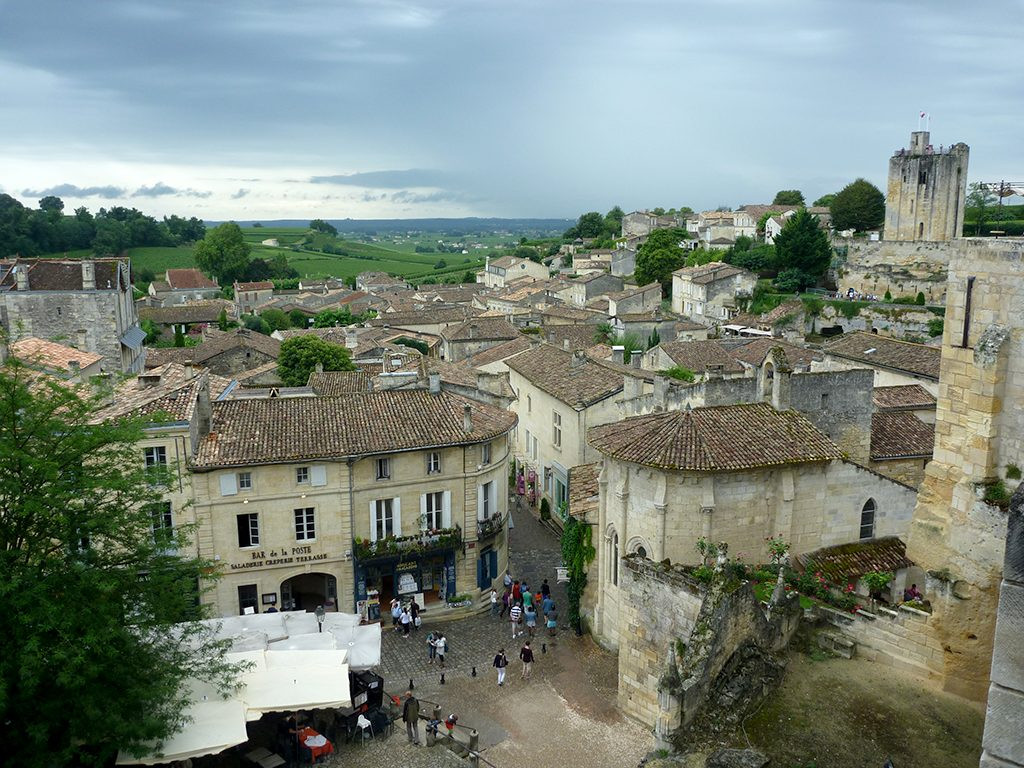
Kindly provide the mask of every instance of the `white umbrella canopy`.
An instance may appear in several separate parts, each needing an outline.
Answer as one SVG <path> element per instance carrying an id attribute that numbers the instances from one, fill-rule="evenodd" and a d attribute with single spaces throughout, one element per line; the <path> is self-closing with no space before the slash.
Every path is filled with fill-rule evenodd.
<path id="1" fill-rule="evenodd" d="M 348 655 L 346 661 L 353 670 L 361 671 L 371 669 L 381 664 L 381 627 L 379 623 L 365 625 L 355 625 L 344 628 L 336 628 L 332 630 L 336 647 L 347 651 Z"/>

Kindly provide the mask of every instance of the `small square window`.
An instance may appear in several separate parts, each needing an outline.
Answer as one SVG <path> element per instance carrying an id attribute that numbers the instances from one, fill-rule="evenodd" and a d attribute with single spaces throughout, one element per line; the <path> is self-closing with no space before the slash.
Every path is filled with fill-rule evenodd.
<path id="1" fill-rule="evenodd" d="M 253 486 L 252 483 L 252 477 L 251 472 L 240 472 L 237 477 L 238 479 L 238 488 L 241 490 L 251 490 Z"/>
<path id="2" fill-rule="evenodd" d="M 162 446 L 148 447 L 144 449 L 146 467 L 167 466 L 167 458 L 166 447 Z"/>
<path id="3" fill-rule="evenodd" d="M 309 467 L 297 467 L 296 470 L 296 484 L 305 484 L 309 482 Z"/>
<path id="4" fill-rule="evenodd" d="M 376 460 L 376 480 L 390 479 L 391 475 L 390 464 L 390 459 L 386 458 L 380 458 Z"/>

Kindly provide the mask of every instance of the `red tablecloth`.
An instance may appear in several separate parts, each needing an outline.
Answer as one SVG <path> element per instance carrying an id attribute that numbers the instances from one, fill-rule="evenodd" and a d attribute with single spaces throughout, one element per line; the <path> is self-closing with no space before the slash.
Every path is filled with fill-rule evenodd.
<path id="1" fill-rule="evenodd" d="M 321 736 L 318 732 L 308 726 L 299 730 L 298 734 L 300 744 L 311 752 L 314 761 L 322 756 L 333 754 L 334 749 L 332 743 L 328 740 L 323 746 L 317 747 L 311 747 L 306 745 L 306 739 L 312 737 Z"/>

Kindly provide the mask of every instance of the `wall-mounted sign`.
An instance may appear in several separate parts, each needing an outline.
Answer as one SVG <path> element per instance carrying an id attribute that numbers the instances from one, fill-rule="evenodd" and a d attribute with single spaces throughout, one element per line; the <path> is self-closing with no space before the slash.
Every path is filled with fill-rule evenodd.
<path id="1" fill-rule="evenodd" d="M 311 545 L 288 547 L 266 550 L 251 551 L 249 560 L 239 563 L 230 563 L 230 570 L 239 570 L 286 565 L 325 560 L 329 557 L 327 553 L 314 553 Z"/>

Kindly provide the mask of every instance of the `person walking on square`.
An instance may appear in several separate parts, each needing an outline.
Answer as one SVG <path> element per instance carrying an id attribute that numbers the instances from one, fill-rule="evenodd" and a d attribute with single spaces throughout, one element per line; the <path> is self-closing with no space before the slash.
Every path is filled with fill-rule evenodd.
<path id="1" fill-rule="evenodd" d="M 434 633 L 432 632 L 427 635 L 426 641 L 428 648 L 428 664 L 433 664 L 436 656 L 437 650 L 435 643 L 436 638 Z"/>
<path id="2" fill-rule="evenodd" d="M 493 661 L 493 665 L 497 670 L 497 675 L 498 685 L 503 686 L 505 678 L 506 670 L 508 664 L 508 660 L 504 650 L 504 648 L 500 648 Z"/>
<path id="3" fill-rule="evenodd" d="M 435 638 L 435 644 L 438 660 L 439 667 L 443 669 L 445 665 L 445 659 L 448 649 L 447 641 L 443 633 L 439 632 Z"/>
<path id="4" fill-rule="evenodd" d="M 558 614 L 554 603 L 552 602 L 551 606 L 546 615 L 546 624 L 549 636 L 553 637 L 556 635 Z"/>
<path id="5" fill-rule="evenodd" d="M 542 597 L 546 598 L 550 596 L 550 587 L 547 579 L 544 579 L 542 583 L 541 588 Z"/>
<path id="6" fill-rule="evenodd" d="M 400 621 L 402 632 L 402 638 L 408 638 L 412 621 L 411 615 L 408 608 L 403 608 L 400 615 Z"/>
<path id="7" fill-rule="evenodd" d="M 402 611 L 399 600 L 396 598 L 391 600 L 391 612 L 393 627 L 396 632 L 400 631 L 400 627 L 399 624 Z"/>
<path id="8" fill-rule="evenodd" d="M 527 606 L 524 611 L 524 615 L 528 636 L 534 638 L 537 616 L 535 609 L 531 606 Z"/>
<path id="9" fill-rule="evenodd" d="M 490 592 L 491 616 L 497 616 L 499 611 L 499 602 L 496 590 L 493 587 Z"/>
<path id="10" fill-rule="evenodd" d="M 515 639 L 518 635 L 518 625 L 522 615 L 522 609 L 520 603 L 516 602 L 509 611 L 512 635 L 512 639 Z"/>
<path id="11" fill-rule="evenodd" d="M 512 593 L 510 587 L 506 587 L 501 599 L 501 607 L 499 615 L 499 618 L 504 618 L 506 612 L 510 609 L 512 600 Z"/>
<path id="12" fill-rule="evenodd" d="M 402 720 L 406 725 L 408 739 L 409 743 L 417 746 L 420 744 L 418 733 L 419 705 L 418 700 L 414 697 L 411 691 L 407 691 L 405 695 L 406 699 L 403 708 Z"/>
<path id="13" fill-rule="evenodd" d="M 517 601 L 521 598 L 522 594 L 520 583 L 517 579 L 513 584 L 512 589 L 512 598 L 513 602 Z"/>
<path id="14" fill-rule="evenodd" d="M 524 585 L 522 593 L 522 599 L 524 611 L 530 609 L 533 603 L 533 595 Z"/>
<path id="15" fill-rule="evenodd" d="M 523 662 L 522 679 L 529 679 L 531 675 L 532 665 L 534 659 L 534 655 L 528 640 L 522 648 L 520 652 L 520 658 Z"/>
<path id="16" fill-rule="evenodd" d="M 513 582 L 510 572 L 507 568 L 503 578 L 503 584 L 506 589 L 511 589 Z"/>

